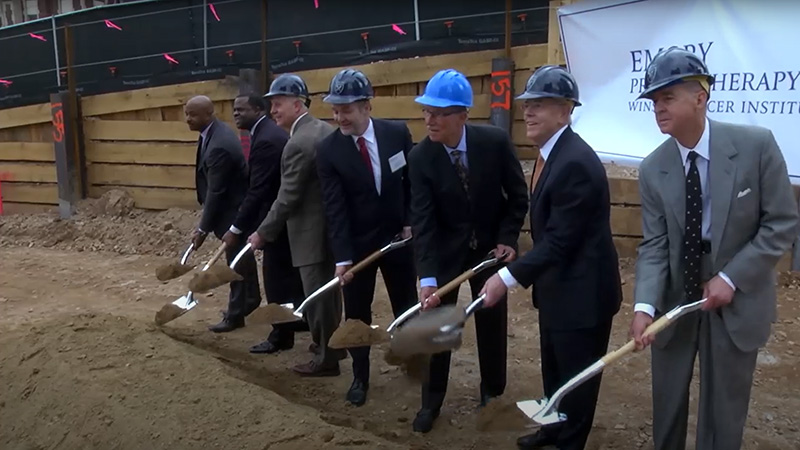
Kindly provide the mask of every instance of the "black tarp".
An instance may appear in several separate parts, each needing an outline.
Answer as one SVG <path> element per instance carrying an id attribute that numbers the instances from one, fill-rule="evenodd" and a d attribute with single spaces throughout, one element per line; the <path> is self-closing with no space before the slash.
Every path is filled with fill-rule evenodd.
<path id="1" fill-rule="evenodd" d="M 261 68 L 261 0 L 200 1 L 196 0 L 161 0 L 152 2 L 136 2 L 109 7 L 97 8 L 21 25 L 0 29 L 0 79 L 12 84 L 0 82 L 0 108 L 46 102 L 49 94 L 66 85 L 64 70 L 66 63 L 64 28 L 69 23 L 73 37 L 76 84 L 83 95 L 215 78 L 237 73 L 240 68 Z M 501 48 L 504 44 L 504 0 L 418 0 L 420 40 L 416 40 L 414 1 L 318 0 L 319 8 L 315 8 L 313 0 L 268 0 L 268 51 L 270 68 L 275 73 L 360 64 L 389 59 Z M 548 0 L 514 0 L 512 45 L 520 45 L 547 42 Z M 56 70 L 56 43 L 60 70 Z M 171 65 L 165 53 L 179 63 Z M 396 24 L 406 35 L 392 30 Z M 45 43 L 31 34 L 45 38 Z M 210 5 L 219 17 L 218 22 Z"/>

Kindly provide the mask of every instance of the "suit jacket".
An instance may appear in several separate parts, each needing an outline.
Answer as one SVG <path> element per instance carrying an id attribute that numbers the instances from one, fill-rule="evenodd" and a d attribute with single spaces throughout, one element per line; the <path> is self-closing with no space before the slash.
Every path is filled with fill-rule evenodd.
<path id="1" fill-rule="evenodd" d="M 278 194 L 281 178 L 281 155 L 288 139 L 288 133 L 266 116 L 255 128 L 252 133 L 251 148 L 248 162 L 249 178 L 249 188 L 243 200 L 233 224 L 246 235 L 252 233 L 266 216 Z"/>
<path id="2" fill-rule="evenodd" d="M 605 169 L 594 150 L 568 126 L 555 143 L 532 194 L 530 204 L 530 221 L 534 248 L 508 267 L 511 274 L 524 288 L 533 285 L 533 304 L 539 309 L 540 327 L 555 330 L 571 330 L 595 327 L 608 323 L 619 310 L 622 296 L 617 254 L 613 241 L 610 223 L 610 193 Z"/>
<path id="3" fill-rule="evenodd" d="M 470 235 L 474 229 L 478 252 L 487 253 L 501 243 L 515 249 L 527 209 L 528 198 L 526 185 L 520 164 L 508 134 L 498 127 L 466 124 L 466 137 L 469 190 L 469 198 L 465 192 L 450 157 L 442 144 L 433 142 L 427 137 L 417 144 L 409 153 L 409 174 L 411 182 L 411 218 L 419 278 L 437 277 L 441 274 L 451 274 L 455 268 L 457 274 L 462 271 L 468 255 Z"/>
<path id="4" fill-rule="evenodd" d="M 711 197 L 711 256 L 714 274 L 723 271 L 737 287 L 732 303 L 720 310 L 726 328 L 734 344 L 742 351 L 752 351 L 766 344 L 772 323 L 776 316 L 775 267 L 779 259 L 790 247 L 797 232 L 798 212 L 783 156 L 771 132 L 761 127 L 737 125 L 709 120 L 709 147 L 710 159 L 708 184 Z M 641 163 L 639 182 L 642 206 L 643 240 L 637 250 L 635 302 L 647 303 L 663 313 L 684 302 L 682 253 L 685 209 L 685 170 L 675 139 L 669 138 Z M 665 345 L 675 329 L 669 328 L 659 334 L 655 345 Z"/>
<path id="5" fill-rule="evenodd" d="M 332 126 L 307 114 L 297 122 L 294 133 L 287 142 L 281 158 L 281 182 L 277 197 L 257 232 L 268 241 L 275 241 L 283 228 L 287 227 L 291 249 L 293 265 L 299 267 L 323 262 L 329 254 L 326 232 L 325 216 L 319 179 L 316 166 L 317 145 L 334 130 Z"/>
<path id="6" fill-rule="evenodd" d="M 227 231 L 234 219 L 248 187 L 246 164 L 239 137 L 232 129 L 216 118 L 212 123 L 202 145 L 198 145 L 195 176 L 197 196 L 198 201 L 203 207 L 199 228 L 207 232 L 213 232 L 219 238 Z"/>
<path id="7" fill-rule="evenodd" d="M 321 183 L 332 250 L 336 261 L 357 261 L 385 245 L 410 222 L 410 184 L 407 173 L 408 164 L 391 169 L 389 159 L 401 153 L 405 162 L 413 144 L 410 132 L 405 123 L 372 119 L 378 150 L 381 169 L 381 191 L 379 196 L 371 170 L 365 163 L 352 137 L 343 135 L 338 129 L 323 140 L 317 154 L 317 166 Z"/>

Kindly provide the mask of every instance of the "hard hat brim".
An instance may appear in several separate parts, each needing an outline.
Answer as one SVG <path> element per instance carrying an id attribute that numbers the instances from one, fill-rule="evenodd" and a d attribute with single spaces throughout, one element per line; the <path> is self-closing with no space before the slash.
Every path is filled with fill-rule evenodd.
<path id="1" fill-rule="evenodd" d="M 574 106 L 581 106 L 580 102 L 574 99 L 550 93 L 544 92 L 525 92 L 515 98 L 515 100 L 537 99 L 546 98 L 551 98 L 568 100 L 573 102 Z"/>
<path id="2" fill-rule="evenodd" d="M 303 99 L 307 99 L 309 98 L 303 95 L 297 95 L 288 93 L 280 92 L 269 92 L 262 97 L 264 98 L 269 98 L 281 96 L 290 97 L 294 97 Z"/>
<path id="3" fill-rule="evenodd" d="M 438 98 L 425 95 L 415 98 L 415 102 L 426 106 L 446 108 L 447 107 L 458 106 L 468 108 L 472 107 L 472 102 L 466 103 L 443 99 Z"/>
<path id="4" fill-rule="evenodd" d="M 715 77 L 711 75 L 697 74 L 680 74 L 668 78 L 651 86 L 643 92 L 637 97 L 637 100 L 644 99 L 652 99 L 652 95 L 657 91 L 684 82 L 687 78 L 701 76 L 707 77 L 710 85 L 714 85 Z"/>
<path id="5" fill-rule="evenodd" d="M 360 101 L 368 100 L 372 98 L 371 96 L 346 96 L 340 95 L 330 94 L 323 98 L 323 102 L 333 104 L 348 104 Z"/>

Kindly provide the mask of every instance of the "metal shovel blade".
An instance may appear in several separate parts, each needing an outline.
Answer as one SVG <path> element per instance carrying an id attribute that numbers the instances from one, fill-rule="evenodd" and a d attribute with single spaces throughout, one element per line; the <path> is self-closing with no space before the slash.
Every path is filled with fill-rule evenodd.
<path id="1" fill-rule="evenodd" d="M 303 316 L 303 312 L 308 306 L 312 302 L 321 295 L 333 288 L 340 285 L 341 281 L 337 276 L 315 291 L 304 300 L 296 310 L 293 304 L 289 303 L 279 305 L 290 311 L 292 315 L 280 315 L 280 317 L 276 317 L 270 322 L 273 324 L 290 323 L 302 320 Z"/>
<path id="2" fill-rule="evenodd" d="M 464 309 L 455 305 L 445 305 L 429 311 L 425 311 L 402 327 L 396 330 L 391 340 L 391 351 L 398 355 L 427 354 L 434 354 L 459 348 L 462 339 L 461 330 L 457 325 L 464 322 L 467 316 Z"/>
<path id="3" fill-rule="evenodd" d="M 192 293 L 191 292 L 166 305 L 157 312 L 155 318 L 155 323 L 160 326 L 172 321 L 176 319 L 195 307 L 198 303 L 193 297 Z"/>
<path id="4" fill-rule="evenodd" d="M 567 416 L 549 407 L 549 402 L 545 399 L 540 400 L 531 400 L 521 401 L 516 403 L 517 407 L 528 417 L 537 423 L 543 426 L 547 425 L 551 425 L 563 422 L 567 420 Z"/>

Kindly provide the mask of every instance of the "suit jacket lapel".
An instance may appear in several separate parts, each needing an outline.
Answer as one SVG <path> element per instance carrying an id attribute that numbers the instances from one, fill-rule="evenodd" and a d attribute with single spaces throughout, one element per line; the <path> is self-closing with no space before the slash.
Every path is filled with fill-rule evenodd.
<path id="1" fill-rule="evenodd" d="M 685 187 L 686 179 L 684 163 L 674 138 L 671 138 L 669 142 L 670 146 L 665 154 L 665 160 L 661 170 L 664 177 L 664 181 L 666 188 L 662 191 L 667 193 L 667 199 L 675 216 L 681 230 L 685 229 L 685 204 L 686 200 Z"/>
<path id="2" fill-rule="evenodd" d="M 466 153 L 468 176 L 469 198 L 476 198 L 477 194 L 476 190 L 480 183 L 480 170 L 482 166 L 482 158 L 481 147 L 476 140 L 474 129 L 469 125 L 465 126 L 466 138 L 466 145 L 467 149 Z M 456 174 L 456 179 L 460 184 L 460 180 L 453 164 L 453 173 Z"/>
<path id="3" fill-rule="evenodd" d="M 391 169 L 389 164 L 389 160 L 393 155 L 397 153 L 394 148 L 390 147 L 391 141 L 386 135 L 386 130 L 380 120 L 372 119 L 377 145 L 381 170 L 381 192 L 385 192 L 388 175 L 391 174 Z M 402 151 L 402 149 L 398 147 L 397 151 Z"/>
<path id="4" fill-rule="evenodd" d="M 733 160 L 737 152 L 725 135 L 720 133 L 717 124 L 709 119 L 710 132 L 709 137 L 709 151 L 710 161 L 708 187 L 711 198 L 711 222 L 712 258 L 715 260 L 725 228 L 732 198 L 736 176 L 736 165 Z"/>
<path id="5" fill-rule="evenodd" d="M 377 196 L 377 192 L 374 188 L 374 178 L 362 158 L 358 147 L 352 136 L 346 136 L 339 130 L 337 130 L 338 138 L 338 146 L 342 147 L 336 150 L 343 152 L 338 157 L 363 179 L 363 181 L 371 183 Z"/>
<path id="6" fill-rule="evenodd" d="M 536 205 L 541 193 L 542 188 L 545 184 L 554 164 L 554 163 L 566 141 L 570 138 L 573 133 L 571 127 L 567 127 L 556 142 L 547 159 L 539 179 L 533 191 L 531 203 L 532 206 Z"/>

